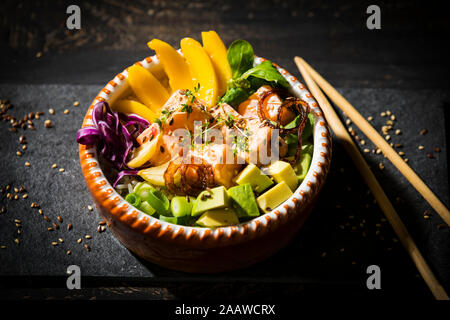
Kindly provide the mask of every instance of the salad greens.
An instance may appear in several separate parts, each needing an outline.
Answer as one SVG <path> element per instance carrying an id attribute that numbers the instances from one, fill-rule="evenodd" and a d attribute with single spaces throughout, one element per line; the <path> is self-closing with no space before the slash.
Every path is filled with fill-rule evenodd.
<path id="1" fill-rule="evenodd" d="M 262 85 L 269 85 L 273 87 L 279 87 L 288 88 L 290 83 L 281 75 L 271 62 L 267 60 L 253 67 L 254 57 L 254 52 L 252 47 L 247 41 L 239 39 L 233 42 L 228 49 L 227 54 L 227 59 L 230 65 L 232 72 L 232 78 L 228 84 L 228 90 L 221 99 L 220 102 L 229 104 L 234 107 L 244 101 Z"/>

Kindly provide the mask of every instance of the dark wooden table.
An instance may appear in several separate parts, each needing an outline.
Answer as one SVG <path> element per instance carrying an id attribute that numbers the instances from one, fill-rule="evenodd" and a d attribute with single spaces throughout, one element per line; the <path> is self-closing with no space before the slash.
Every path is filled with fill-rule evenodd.
<path id="1" fill-rule="evenodd" d="M 371 3 L 346 1 L 333 4 L 328 1 L 135 1 L 128 3 L 112 0 L 77 2 L 81 9 L 81 30 L 68 31 L 65 26 L 67 7 L 75 1 L 5 1 L 0 4 L 1 25 L 0 34 L 0 99 L 10 99 L 15 106 L 10 112 L 19 115 L 29 111 L 45 111 L 54 107 L 55 131 L 45 131 L 41 123 L 35 132 L 25 132 L 31 146 L 21 159 L 15 155 L 18 136 L 7 131 L 8 123 L 0 123 L 2 142 L 0 149 L 1 185 L 25 183 L 33 187 L 29 194 L 48 206 L 52 220 L 61 212 L 68 221 L 78 224 L 76 234 L 59 233 L 74 243 L 78 236 L 93 232 L 99 218 L 96 212 L 89 213 L 86 208 L 90 201 L 79 168 L 74 136 L 88 105 L 101 86 L 131 63 L 153 54 L 145 45 L 151 38 L 160 38 L 177 47 L 181 37 L 190 36 L 200 40 L 200 31 L 215 29 L 227 44 L 238 38 L 246 39 L 253 45 L 256 53 L 274 61 L 298 75 L 292 60 L 294 55 L 301 55 L 333 84 L 366 116 L 373 116 L 375 127 L 380 128 L 386 119 L 380 116 L 381 111 L 391 110 L 397 117 L 396 127 L 404 133 L 393 137 L 394 143 L 402 143 L 411 165 L 448 206 L 449 202 L 447 161 L 448 157 L 449 83 L 445 78 L 449 69 L 447 36 L 450 26 L 444 10 L 440 10 L 426 2 L 381 1 L 382 30 L 366 29 L 366 8 Z M 340 145 L 335 140 L 332 171 L 314 213 L 293 243 L 269 260 L 248 269 L 215 276 L 189 275 L 168 271 L 141 261 L 121 246 L 109 232 L 94 236 L 91 254 L 73 245 L 73 256 L 67 257 L 63 251 L 55 255 L 50 243 L 55 236 L 48 234 L 41 219 L 29 213 L 28 203 L 11 203 L 2 196 L 2 203 L 8 206 L 7 214 L 0 215 L 1 229 L 0 244 L 7 243 L 7 248 L 0 251 L 0 297 L 10 299 L 115 299 L 248 298 L 276 300 L 283 297 L 336 296 L 406 296 L 432 298 L 428 290 Z M 364 154 L 429 263 L 443 284 L 450 290 L 450 230 L 422 199 L 381 155 L 370 152 Z M 81 264 L 86 270 L 82 290 L 75 292 L 65 289 L 64 268 L 70 263 Z M 365 267 L 377 263 L 383 271 L 383 291 L 370 293 L 365 286 Z M 66 175 L 53 178 L 50 165 L 53 153 L 58 153 L 58 162 L 65 165 Z M 24 224 L 23 242 L 17 247 L 13 241 L 16 229 L 12 220 L 19 216 Z M 32 161 L 31 174 L 22 170 L 23 161 Z M 70 107 L 75 99 L 82 104 L 77 108 Z M 425 135 L 418 134 L 424 127 L 430 132 Z M 385 170 L 378 170 L 379 162 L 384 162 Z M 422 153 L 416 149 L 419 145 L 427 147 Z M 77 194 L 65 202 L 70 191 Z M 435 159 L 425 157 L 428 152 L 434 153 Z M 41 189 L 42 181 L 52 183 Z M 62 111 L 67 108 L 71 111 L 66 117 Z M 361 150 L 374 148 L 368 143 Z M 429 218 L 423 218 L 427 209 Z M 47 243 L 40 246 L 33 242 Z"/>

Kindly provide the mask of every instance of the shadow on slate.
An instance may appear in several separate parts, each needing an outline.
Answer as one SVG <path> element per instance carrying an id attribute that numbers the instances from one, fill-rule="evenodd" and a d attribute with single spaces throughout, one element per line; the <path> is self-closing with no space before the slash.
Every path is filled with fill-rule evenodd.
<path id="1" fill-rule="evenodd" d="M 0 124 L 2 140 L 0 147 L 0 179 L 2 186 L 9 184 L 14 187 L 25 186 L 29 195 L 28 199 L 8 200 L 1 194 L 1 204 L 6 206 L 7 213 L 0 215 L 0 244 L 8 247 L 0 252 L 0 280 L 14 288 L 19 282 L 25 286 L 44 285 L 50 281 L 54 287 L 65 287 L 66 267 L 73 264 L 81 266 L 85 286 L 111 286 L 125 283 L 138 286 L 162 285 L 169 290 L 169 295 L 176 298 L 191 297 L 186 286 L 197 284 L 198 295 L 221 294 L 235 296 L 253 290 L 256 297 L 275 288 L 285 288 L 286 293 L 303 295 L 311 287 L 320 295 L 320 288 L 327 288 L 332 292 L 365 292 L 366 268 L 372 264 L 380 265 L 382 272 L 382 293 L 430 297 L 429 292 L 371 195 L 339 143 L 334 143 L 332 168 L 317 205 L 304 227 L 290 244 L 272 257 L 247 269 L 213 275 L 189 274 L 168 270 L 141 260 L 132 254 L 108 231 L 100 234 L 95 231 L 101 218 L 96 211 L 91 212 L 86 208 L 92 202 L 81 173 L 75 136 L 89 104 L 102 86 L 36 85 L 0 85 L 0 98 L 10 100 L 15 106 L 8 112 L 19 118 L 29 111 L 46 113 L 39 120 L 35 120 L 36 131 L 24 131 L 29 146 L 20 158 L 14 154 L 19 148 L 19 133 L 9 133 L 7 123 Z M 345 89 L 342 93 L 356 105 L 364 116 L 373 115 L 375 127 L 380 128 L 386 119 L 379 117 L 381 111 L 389 109 L 397 116 L 395 128 L 400 128 L 404 134 L 392 138 L 395 143 L 401 143 L 411 166 L 448 206 L 449 201 L 444 122 L 442 106 L 449 96 L 441 91 L 406 91 L 379 89 Z M 371 153 L 364 154 L 433 270 L 449 291 L 450 284 L 449 266 L 450 248 L 450 230 L 446 228 L 439 230 L 435 227 L 442 221 L 433 212 L 430 219 L 423 220 L 423 211 L 429 208 L 423 200 L 382 156 Z M 38 202 L 44 212 L 54 223 L 58 215 L 64 219 L 59 230 L 50 232 L 46 229 L 52 224 L 45 221 L 36 209 L 29 208 L 32 202 Z M 435 153 L 437 159 L 427 159 L 424 152 L 416 149 L 420 143 L 428 148 L 441 147 L 442 153 Z M 17 235 L 14 219 L 22 220 L 22 233 Z M 43 125 L 45 119 L 51 119 L 55 127 L 48 129 Z M 51 168 L 53 162 L 66 169 L 64 173 Z M 50 242 L 63 238 L 64 242 L 55 247 Z M 428 135 L 419 135 L 420 128 L 428 128 Z M 377 164 L 382 160 L 386 170 L 380 171 Z M 82 246 L 88 243 L 92 252 L 87 252 Z M 367 143 L 365 147 L 372 149 L 370 142 L 358 133 Z M 55 115 L 49 115 L 48 108 L 56 109 Z M 68 223 L 74 224 L 71 231 L 65 230 Z M 73 108 L 72 103 L 77 100 L 81 105 Z M 89 241 L 83 237 L 87 234 L 93 235 Z M 69 115 L 63 114 L 63 109 L 70 109 Z M 20 244 L 13 243 L 15 238 L 20 238 Z M 25 161 L 30 161 L 31 167 L 24 166 Z M 76 242 L 80 237 L 84 240 L 80 245 Z M 429 112 L 423 113 L 425 104 Z M 72 254 L 66 255 L 68 249 Z"/>

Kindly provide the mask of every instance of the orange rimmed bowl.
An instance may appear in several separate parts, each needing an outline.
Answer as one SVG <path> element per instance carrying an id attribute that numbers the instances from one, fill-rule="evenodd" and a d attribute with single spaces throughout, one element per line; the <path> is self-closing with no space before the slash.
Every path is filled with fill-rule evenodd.
<path id="1" fill-rule="evenodd" d="M 304 85 L 284 69 L 274 64 L 291 85 L 290 92 L 308 102 L 315 118 L 314 133 L 314 151 L 310 168 L 305 179 L 290 198 L 272 211 L 249 221 L 236 226 L 213 228 L 190 227 L 171 224 L 152 217 L 131 206 L 112 188 L 101 168 L 96 148 L 92 146 L 79 145 L 79 154 L 82 171 L 97 208 L 105 219 L 110 230 L 127 248 L 139 256 L 151 262 L 171 269 L 189 272 L 207 273 L 218 272 L 246 267 L 270 256 L 288 243 L 309 216 L 327 176 L 331 159 L 331 138 L 329 129 L 320 108 Z M 106 85 L 99 93 L 89 108 L 83 122 L 83 127 L 92 125 L 92 110 L 95 103 L 105 101 L 111 104 L 120 97 L 132 92 L 127 82 L 127 68 Z M 150 70 L 160 79 L 164 79 L 164 71 L 156 56 L 151 56 L 137 63 Z M 266 59 L 255 57 L 255 63 L 260 63 Z"/>

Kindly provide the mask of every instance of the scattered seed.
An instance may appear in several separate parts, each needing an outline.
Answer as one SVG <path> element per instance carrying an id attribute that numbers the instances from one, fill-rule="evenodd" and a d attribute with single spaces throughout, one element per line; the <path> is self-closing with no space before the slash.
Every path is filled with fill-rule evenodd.
<path id="1" fill-rule="evenodd" d="M 27 199 L 28 198 L 28 194 L 24 194 L 22 197 L 23 199 Z"/>
<path id="2" fill-rule="evenodd" d="M 55 230 L 51 227 L 46 228 L 49 230 L 47 231 L 51 231 Z"/>
<path id="3" fill-rule="evenodd" d="M 434 151 L 435 152 L 439 152 L 437 153 L 441 152 L 441 149 L 439 147 L 437 147 L 433 149 Z"/>
<path id="4" fill-rule="evenodd" d="M 67 226 L 67 230 L 70 231 L 72 228 L 73 226 L 70 222 Z"/>
<path id="5" fill-rule="evenodd" d="M 390 135 L 386 135 L 385 138 L 388 142 L 390 139 Z"/>
<path id="6" fill-rule="evenodd" d="M 365 140 L 361 140 L 360 143 L 363 145 L 365 145 Z"/>
<path id="7" fill-rule="evenodd" d="M 49 114 L 53 115 L 55 113 L 54 109 L 50 108 L 52 109 L 49 109 Z"/>
<path id="8" fill-rule="evenodd" d="M 386 112 L 382 112 L 381 111 L 380 116 L 385 117 L 386 116 Z"/>
<path id="9" fill-rule="evenodd" d="M 43 214 L 43 210 L 42 209 L 38 209 L 40 210 L 38 211 L 41 216 Z"/>
<path id="10" fill-rule="evenodd" d="M 402 148 L 403 146 L 403 144 L 395 144 L 395 147 L 398 148 Z"/>
<path id="11" fill-rule="evenodd" d="M 28 149 L 27 148 L 27 145 L 23 145 L 22 148 L 24 150 Z"/>
<path id="12" fill-rule="evenodd" d="M 91 250 L 90 246 L 87 244 L 84 245 L 84 246 L 87 251 L 90 252 Z"/>
<path id="13" fill-rule="evenodd" d="M 379 165 L 379 169 L 383 170 L 385 168 L 383 164 L 380 162 Z"/>
<path id="14" fill-rule="evenodd" d="M 62 243 L 65 241 L 61 238 L 58 238 L 58 240 L 61 244 Z"/>
<path id="15" fill-rule="evenodd" d="M 42 52 L 37 52 L 36 54 L 36 58 L 40 58 L 42 56 Z"/>
<path id="16" fill-rule="evenodd" d="M 44 125 L 46 128 L 51 128 L 52 127 L 52 123 L 51 120 L 45 120 Z"/>
<path id="17" fill-rule="evenodd" d="M 14 188 L 14 192 L 18 193 L 19 191 L 19 189 L 15 187 Z"/>
<path id="18" fill-rule="evenodd" d="M 57 230 L 59 229 L 59 225 L 57 223 L 53 223 L 53 227 Z"/>
<path id="19" fill-rule="evenodd" d="M 71 255 L 71 250 L 69 250 L 65 253 L 68 255 Z"/>
<path id="20" fill-rule="evenodd" d="M 396 135 L 400 135 L 402 133 L 400 129 L 397 129 L 395 132 Z"/>
<path id="21" fill-rule="evenodd" d="M 424 135 L 429 131 L 427 129 L 423 129 L 420 131 L 420 135 Z"/>
<path id="22" fill-rule="evenodd" d="M 381 152 L 381 149 L 377 148 L 376 150 L 376 154 L 381 154 L 382 150 Z"/>
<path id="23" fill-rule="evenodd" d="M 43 219 L 44 217 L 44 221 L 45 219 L 47 222 L 51 222 L 51 220 L 48 216 L 44 215 Z"/>
<path id="24" fill-rule="evenodd" d="M 91 239 L 93 237 L 90 235 L 85 235 L 86 240 L 87 239 Z"/>
<path id="25" fill-rule="evenodd" d="M 406 154 L 402 151 L 401 150 L 398 154 L 401 156 L 404 156 Z"/>
<path id="26" fill-rule="evenodd" d="M 351 120 L 350 119 L 346 119 L 346 124 L 349 125 L 351 124 Z"/>
<path id="27" fill-rule="evenodd" d="M 424 219 L 429 219 L 431 217 L 428 215 L 424 215 Z"/>
<path id="28" fill-rule="evenodd" d="M 427 156 L 429 159 L 434 159 L 435 157 L 432 153 L 428 153 Z"/>
<path id="29" fill-rule="evenodd" d="M 68 114 L 69 112 L 68 108 L 67 110 L 66 108 L 64 111 L 64 114 Z"/>
<path id="30" fill-rule="evenodd" d="M 371 117 L 370 115 L 367 119 L 368 121 L 372 121 L 373 119 L 372 115 Z"/>
<path id="31" fill-rule="evenodd" d="M 18 195 L 15 195 L 14 198 L 16 200 L 20 199 L 19 198 Z"/>
<path id="32" fill-rule="evenodd" d="M 77 107 L 78 105 L 79 107 L 79 102 L 77 101 L 76 100 L 73 104 L 73 106 Z"/>
<path id="33" fill-rule="evenodd" d="M 1 249 L 6 249 L 6 247 L 7 246 L 4 245 L 0 246 Z"/>
<path id="34" fill-rule="evenodd" d="M 60 168 L 59 171 L 60 172 L 65 172 L 65 169 L 64 168 Z"/>
<path id="35" fill-rule="evenodd" d="M 57 168 L 57 164 L 56 163 L 52 165 L 52 168 Z"/>
<path id="36" fill-rule="evenodd" d="M 16 155 L 20 157 L 22 154 L 19 150 L 18 152 L 17 150 Z"/>
<path id="37" fill-rule="evenodd" d="M 31 165 L 30 162 L 26 161 L 28 162 L 25 162 L 25 166 L 28 167 L 32 166 Z"/>
<path id="38" fill-rule="evenodd" d="M 389 110 L 387 110 L 386 113 L 386 115 L 390 116 L 391 115 L 391 111 Z"/>
<path id="39" fill-rule="evenodd" d="M 104 220 L 103 220 L 99 222 L 98 225 L 103 225 L 101 226 L 106 225 L 106 221 Z"/>
<path id="40" fill-rule="evenodd" d="M 63 222 L 63 220 L 61 216 L 57 216 L 57 220 L 61 223 Z"/>
<path id="41" fill-rule="evenodd" d="M 54 241 L 52 243 L 53 246 L 57 246 L 58 244 L 58 242 Z"/>
<path id="42" fill-rule="evenodd" d="M 18 219 L 14 219 L 14 221 L 16 224 L 20 224 L 21 222 L 22 221 Z"/>
<path id="43" fill-rule="evenodd" d="M 16 244 L 19 244 L 20 240 L 17 238 L 14 240 Z"/>
<path id="44" fill-rule="evenodd" d="M 409 160 L 410 159 L 406 158 L 403 160 L 407 163 Z"/>
<path id="45" fill-rule="evenodd" d="M 420 145 L 418 147 L 419 150 L 423 150 L 424 148 L 424 146 Z"/>
<path id="46" fill-rule="evenodd" d="M 369 153 L 370 151 L 370 150 L 366 148 L 363 150 L 365 153 Z"/>
<path id="47" fill-rule="evenodd" d="M 82 242 L 82 238 L 79 238 L 77 241 L 77 243 L 81 243 Z"/>
<path id="48" fill-rule="evenodd" d="M 328 253 L 324 252 L 321 254 L 322 259 L 323 258 L 327 256 L 325 255 Z"/>
<path id="49" fill-rule="evenodd" d="M 90 205 L 87 206 L 87 207 L 89 211 L 93 211 L 93 207 Z"/>

